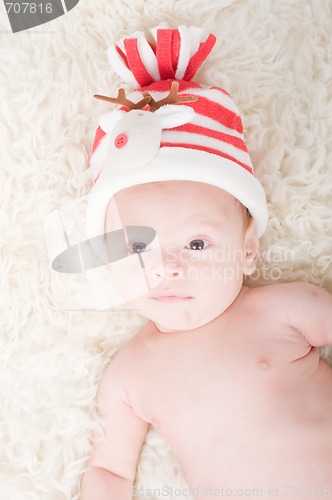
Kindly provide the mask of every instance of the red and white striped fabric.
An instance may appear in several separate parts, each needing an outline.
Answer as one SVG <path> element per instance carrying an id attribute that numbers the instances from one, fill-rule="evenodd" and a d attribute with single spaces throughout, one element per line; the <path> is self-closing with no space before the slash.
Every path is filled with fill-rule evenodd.
<path id="1" fill-rule="evenodd" d="M 141 32 L 123 38 L 108 50 L 108 56 L 114 70 L 135 90 L 125 97 L 138 104 L 146 91 L 157 102 L 169 95 L 173 80 L 179 83 L 178 96 L 196 96 L 196 101 L 167 105 L 163 108 L 171 107 L 180 113 L 184 106 L 192 109 L 190 119 L 172 120 L 176 125 L 170 126 L 168 121 L 162 118 L 160 110 L 150 113 L 148 104 L 142 111 L 160 117 L 161 129 L 157 145 L 148 155 L 147 150 L 152 147 L 149 141 L 149 129 L 142 129 L 137 140 L 137 131 L 132 130 L 125 119 L 113 112 L 104 115 L 97 130 L 92 148 L 91 165 L 97 173 L 91 194 L 95 195 L 88 217 L 89 233 L 102 234 L 103 216 L 110 198 L 120 190 L 134 185 L 161 180 L 190 180 L 204 182 L 215 185 L 229 192 L 248 208 L 255 220 L 258 234 L 262 234 L 266 228 L 268 216 L 264 191 L 254 174 L 252 164 L 244 139 L 242 122 L 239 110 L 226 90 L 196 83 L 191 80 L 214 46 L 216 39 L 211 33 L 204 41 L 201 28 L 180 26 L 176 29 L 170 29 L 158 26 L 150 30 L 150 37 Z M 114 148 L 114 141 L 125 134 L 127 143 L 120 152 Z M 136 113 L 122 106 L 119 111 L 127 115 Z M 113 119 L 118 124 L 113 128 Z M 100 205 L 95 210 L 93 203 Z"/>
<path id="2" fill-rule="evenodd" d="M 150 41 L 143 32 L 137 32 L 130 36 L 123 37 L 116 45 L 109 48 L 108 56 L 113 68 L 123 79 L 137 88 L 147 86 L 156 81 L 170 79 L 190 81 L 193 77 L 212 49 L 216 40 L 215 36 L 210 34 L 206 41 L 202 42 L 202 30 L 196 27 L 180 26 L 176 29 L 168 29 L 160 25 L 150 29 Z"/>

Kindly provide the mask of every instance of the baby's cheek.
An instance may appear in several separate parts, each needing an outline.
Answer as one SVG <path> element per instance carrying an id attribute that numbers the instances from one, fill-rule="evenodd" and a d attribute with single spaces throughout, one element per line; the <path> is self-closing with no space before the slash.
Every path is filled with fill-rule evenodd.
<path id="1" fill-rule="evenodd" d="M 111 274 L 116 288 L 125 301 L 129 301 L 146 294 L 149 290 L 149 286 L 145 276 L 145 274 L 137 255 L 132 255 L 109 265 Z"/>
<path id="2" fill-rule="evenodd" d="M 200 280 L 211 286 L 219 287 L 222 285 L 229 285 L 233 283 L 236 284 L 239 279 L 242 279 L 242 266 L 221 262 L 200 262 L 192 263 L 191 267 L 187 267 L 187 278 Z"/>

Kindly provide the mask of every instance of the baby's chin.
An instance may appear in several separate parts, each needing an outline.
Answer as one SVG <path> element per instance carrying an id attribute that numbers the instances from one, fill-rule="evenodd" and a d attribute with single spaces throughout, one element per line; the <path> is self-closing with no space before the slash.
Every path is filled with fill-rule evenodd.
<path id="1" fill-rule="evenodd" d="M 177 300 L 169 299 L 165 298 L 160 300 L 153 297 L 149 294 L 134 299 L 127 302 L 128 307 L 136 311 L 144 317 L 152 321 L 160 331 L 166 332 L 175 331 L 183 331 L 194 330 L 203 327 L 217 318 L 225 312 L 238 296 L 242 286 L 240 282 L 228 288 L 226 292 L 222 293 L 217 291 L 213 294 L 211 289 L 203 293 L 194 293 L 193 297 Z"/>
<path id="2" fill-rule="evenodd" d="M 179 331 L 191 331 L 202 327 L 209 323 L 218 317 L 224 311 L 205 312 L 201 310 L 201 314 L 197 314 L 198 311 L 185 310 L 185 308 L 165 307 L 164 313 L 159 313 L 154 310 L 148 310 L 144 308 L 137 307 L 136 304 L 135 310 L 140 314 L 153 322 L 161 333 L 165 333 Z M 132 302 L 131 306 L 134 306 L 133 301 Z"/>

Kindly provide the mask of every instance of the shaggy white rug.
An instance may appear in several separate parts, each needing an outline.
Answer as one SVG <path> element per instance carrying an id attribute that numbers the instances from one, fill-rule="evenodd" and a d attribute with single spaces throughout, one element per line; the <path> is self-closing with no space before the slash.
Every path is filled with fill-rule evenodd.
<path id="1" fill-rule="evenodd" d="M 1 169 L 1 320 L 0 355 L 0 500 L 57 500 L 77 498 L 81 476 L 90 448 L 89 440 L 95 427 L 95 396 L 98 383 L 106 366 L 117 351 L 146 322 L 137 313 L 116 308 L 112 311 L 68 311 L 68 297 L 61 287 L 61 279 L 52 271 L 49 258 L 50 242 L 46 215 L 84 195 L 84 175 L 98 118 L 109 106 L 93 99 L 93 93 L 114 94 L 121 81 L 110 68 L 105 52 L 109 45 L 125 34 L 148 28 L 165 21 L 171 25 L 188 24 L 200 26 L 218 36 L 218 42 L 196 79 L 226 88 L 242 110 L 247 141 L 257 175 L 265 188 L 269 204 L 270 221 L 268 229 L 261 241 L 262 249 L 258 272 L 249 283 L 253 285 L 299 280 L 311 282 L 332 290 L 332 222 L 331 127 L 332 17 L 330 0 L 82 0 L 71 12 L 49 24 L 11 35 L 2 1 L 0 7 Z M 145 489 L 136 498 L 162 498 L 188 498 L 181 468 L 167 445 L 152 428 L 142 450 L 136 483 Z M 89 303 L 78 280 L 71 283 L 71 294 Z"/>

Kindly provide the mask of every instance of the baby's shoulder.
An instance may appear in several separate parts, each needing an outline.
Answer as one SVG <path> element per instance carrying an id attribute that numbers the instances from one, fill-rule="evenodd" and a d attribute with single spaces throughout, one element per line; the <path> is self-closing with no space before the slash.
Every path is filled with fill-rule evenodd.
<path id="1" fill-rule="evenodd" d="M 285 297 L 289 298 L 291 296 L 298 296 L 299 292 L 301 294 L 309 289 L 320 288 L 315 285 L 309 283 L 294 281 L 296 282 L 282 283 L 276 283 L 254 287 L 252 288 L 246 287 L 247 289 L 246 295 L 253 298 L 260 297 L 263 295 L 267 297 L 280 297 L 281 299 Z"/>
<path id="2" fill-rule="evenodd" d="M 111 359 L 104 373 L 104 379 L 123 381 L 127 381 L 134 372 L 138 373 L 145 358 L 146 351 L 146 347 L 144 343 L 144 334 L 145 328 L 143 327 L 129 340 L 121 347 Z"/>
<path id="3" fill-rule="evenodd" d="M 259 312 L 266 311 L 270 316 L 279 315 L 287 311 L 294 309 L 298 309 L 299 306 L 303 306 L 316 292 L 319 288 L 317 286 L 303 282 L 293 282 L 289 283 L 281 283 L 265 285 L 247 289 L 244 295 L 244 304 Z"/>

